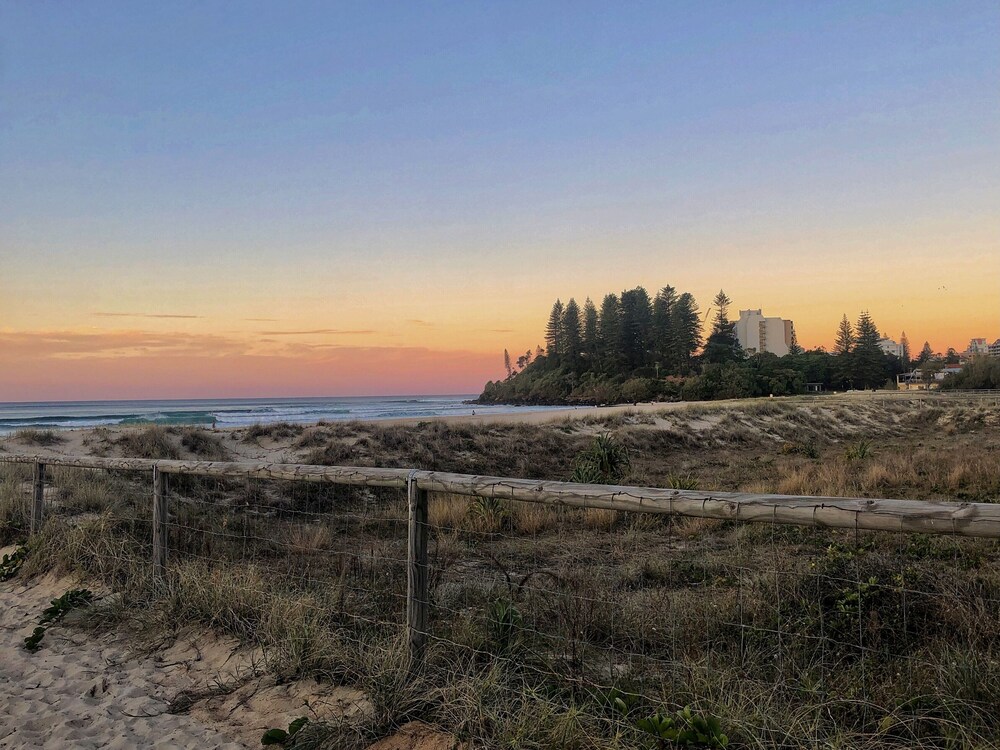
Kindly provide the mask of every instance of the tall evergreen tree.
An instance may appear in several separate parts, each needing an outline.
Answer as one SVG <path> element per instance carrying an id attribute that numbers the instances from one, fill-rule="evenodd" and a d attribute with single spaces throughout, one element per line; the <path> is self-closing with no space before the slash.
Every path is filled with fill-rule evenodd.
<path id="1" fill-rule="evenodd" d="M 608 374 L 617 374 L 621 358 L 619 348 L 621 333 L 621 304 L 616 294 L 608 294 L 603 298 L 599 319 L 598 332 L 600 359 L 600 364 L 603 371 Z"/>
<path id="2" fill-rule="evenodd" d="M 702 323 L 699 308 L 692 294 L 684 292 L 678 298 L 672 312 L 672 322 L 671 326 L 675 334 L 675 352 L 674 356 L 678 369 L 675 374 L 681 374 L 691 367 L 694 357 L 702 343 Z"/>
<path id="3" fill-rule="evenodd" d="M 902 367 L 908 370 L 911 364 L 911 351 L 909 342 L 905 331 L 903 331 L 900 338 L 901 354 L 900 358 Z"/>
<path id="4" fill-rule="evenodd" d="M 513 375 L 513 370 L 510 356 L 509 352 L 506 348 L 504 351 L 504 363 L 505 369 L 507 373 L 507 378 L 510 379 Z"/>
<path id="5" fill-rule="evenodd" d="M 583 350 L 589 364 L 589 367 L 593 368 L 598 359 L 599 343 L 599 331 L 598 329 L 599 321 L 597 309 L 592 300 L 588 297 L 585 302 L 583 310 Z"/>
<path id="6" fill-rule="evenodd" d="M 654 361 L 661 369 L 661 374 L 669 374 L 675 372 L 678 364 L 677 357 L 676 334 L 674 330 L 674 310 L 678 299 L 676 291 L 672 286 L 667 285 L 658 292 L 653 302 L 652 318 Z"/>
<path id="7" fill-rule="evenodd" d="M 840 356 L 848 354 L 853 350 L 855 343 L 855 332 L 846 314 L 844 314 L 838 328 L 833 354 Z"/>
<path id="8" fill-rule="evenodd" d="M 862 388 L 876 388 L 882 386 L 886 381 L 888 370 L 888 364 L 885 354 L 879 345 L 881 337 L 875 324 L 868 311 L 862 311 L 860 315 L 855 329 L 856 333 L 856 342 L 853 354 L 853 371 L 855 383 Z"/>
<path id="9" fill-rule="evenodd" d="M 546 346 L 546 354 L 549 361 L 555 365 L 559 364 L 562 351 L 562 341 L 563 319 L 564 308 L 560 300 L 557 299 L 552 308 L 546 330 L 545 334 Z"/>
<path id="10" fill-rule="evenodd" d="M 575 369 L 579 369 L 582 363 L 581 311 L 574 298 L 570 298 L 564 309 L 562 329 L 562 355 L 565 362 Z"/>
<path id="11" fill-rule="evenodd" d="M 721 289 L 713 301 L 716 311 L 713 324 L 713 329 L 706 343 L 703 358 L 705 362 L 716 364 L 739 361 L 746 357 L 736 336 L 734 323 L 730 322 L 728 315 L 728 310 L 731 300 Z"/>
<path id="12" fill-rule="evenodd" d="M 934 358 L 934 354 L 929 342 L 925 341 L 917 360 L 917 364 L 923 365 Z"/>
<path id="13" fill-rule="evenodd" d="M 649 362 L 650 358 L 652 323 L 652 314 L 651 301 L 647 292 L 642 286 L 629 290 L 623 291 L 621 295 L 621 310 L 620 351 L 629 369 L 633 370 L 646 366 Z"/>
<path id="14" fill-rule="evenodd" d="M 802 354 L 804 352 L 803 348 L 799 345 L 796 332 L 793 324 L 791 327 L 791 334 L 789 348 L 789 354 L 795 356 Z"/>
<path id="15" fill-rule="evenodd" d="M 716 313 L 713 319 L 713 334 L 723 332 L 729 328 L 731 324 L 728 315 L 728 310 L 731 300 L 721 288 L 713 300 L 713 304 L 716 308 Z"/>

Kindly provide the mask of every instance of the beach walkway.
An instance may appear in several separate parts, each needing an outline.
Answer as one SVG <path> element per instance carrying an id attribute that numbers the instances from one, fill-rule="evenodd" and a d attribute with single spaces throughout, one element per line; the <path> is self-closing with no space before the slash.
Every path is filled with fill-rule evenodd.
<path id="1" fill-rule="evenodd" d="M 217 748 L 221 750 L 242 750 L 247 746 L 237 743 L 188 715 L 167 714 L 167 689 L 161 684 L 163 670 L 157 668 L 152 659 L 132 656 L 120 640 L 56 626 L 47 633 L 39 650 L 33 654 L 24 649 L 23 639 L 31 633 L 50 600 L 64 593 L 66 584 L 49 578 L 23 585 L 14 580 L 0 585 L 0 748 L 100 748 L 130 750 L 137 748 Z"/>

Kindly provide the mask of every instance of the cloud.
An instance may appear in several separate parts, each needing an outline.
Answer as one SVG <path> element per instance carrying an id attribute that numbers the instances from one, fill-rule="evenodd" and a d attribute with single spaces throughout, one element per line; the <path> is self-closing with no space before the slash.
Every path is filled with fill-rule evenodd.
<path id="1" fill-rule="evenodd" d="M 408 319 L 406 322 L 414 325 L 432 327 L 434 324 L 428 321 L 423 320 L 419 319 Z"/>
<path id="2" fill-rule="evenodd" d="M 74 360 L 100 358 L 123 358 L 157 356 L 191 356 L 214 357 L 246 351 L 247 345 L 240 340 L 217 335 L 205 334 L 194 336 L 186 333 L 172 332 L 122 331 L 92 332 L 62 331 L 42 331 L 38 332 L 0 332 L 0 359 L 53 359 Z"/>
<path id="3" fill-rule="evenodd" d="M 0 331 L 0 391 L 6 400 L 199 397 L 289 395 L 343 395 L 476 392 L 486 380 L 500 376 L 494 352 L 443 350 L 411 346 L 354 346 L 286 341 L 261 347 L 259 338 L 246 339 L 206 334 L 84 331 Z"/>
<path id="4" fill-rule="evenodd" d="M 278 319 L 274 318 L 245 318 L 242 320 L 250 322 L 278 322 Z"/>
<path id="5" fill-rule="evenodd" d="M 274 336 L 320 335 L 364 335 L 373 334 L 377 331 L 368 329 L 358 330 L 330 329 L 314 329 L 311 330 L 273 331 L 261 331 L 261 335 Z"/>
<path id="6" fill-rule="evenodd" d="M 204 317 L 199 315 L 179 314 L 161 314 L 139 313 L 95 312 L 91 314 L 96 317 L 115 318 L 133 318 L 156 319 L 201 319 Z"/>

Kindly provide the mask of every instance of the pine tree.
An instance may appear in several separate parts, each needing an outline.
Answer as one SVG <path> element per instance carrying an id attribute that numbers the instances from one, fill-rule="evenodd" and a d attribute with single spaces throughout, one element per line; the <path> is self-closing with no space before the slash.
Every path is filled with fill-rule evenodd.
<path id="1" fill-rule="evenodd" d="M 856 341 L 854 329 L 846 315 L 844 314 L 838 328 L 833 354 L 840 356 L 849 354 L 853 349 Z"/>
<path id="2" fill-rule="evenodd" d="M 557 299 L 551 311 L 545 334 L 547 358 L 555 365 L 559 364 L 561 354 L 562 340 L 563 316 L 564 310 L 562 302 Z"/>
<path id="3" fill-rule="evenodd" d="M 583 310 L 583 351 L 588 361 L 590 369 L 594 367 L 598 357 L 599 344 L 598 317 L 598 312 L 592 300 L 588 297 L 585 302 Z"/>
<path id="4" fill-rule="evenodd" d="M 795 356 L 802 354 L 804 352 L 803 348 L 799 345 L 796 332 L 793 324 L 791 327 L 791 334 L 789 346 L 789 354 Z"/>
<path id="5" fill-rule="evenodd" d="M 925 341 L 917 360 L 917 363 L 923 365 L 934 358 L 934 354 L 929 342 Z"/>
<path id="6" fill-rule="evenodd" d="M 504 351 L 504 364 L 508 380 L 513 376 L 513 370 L 510 356 L 509 352 L 506 348 Z"/>
<path id="7" fill-rule="evenodd" d="M 702 323 L 699 308 L 692 294 L 685 292 L 680 295 L 673 309 L 671 326 L 675 334 L 675 352 L 674 357 L 678 369 L 674 374 L 682 374 L 690 367 L 694 357 L 702 343 Z"/>
<path id="8" fill-rule="evenodd" d="M 623 291 L 621 295 L 621 309 L 620 352 L 628 368 L 633 370 L 646 366 L 650 359 L 652 324 L 652 310 L 651 301 L 647 292 L 642 286 L 629 290 Z"/>
<path id="9" fill-rule="evenodd" d="M 669 285 L 662 288 L 657 294 L 653 302 L 652 320 L 654 359 L 664 374 L 675 372 L 678 364 L 677 359 L 676 334 L 674 328 L 674 309 L 677 303 L 677 294 L 675 289 Z"/>
<path id="10" fill-rule="evenodd" d="M 837 386 L 841 388 L 850 388 L 854 383 L 855 378 L 854 365 L 854 349 L 856 340 L 854 328 L 844 313 L 838 329 L 833 352 L 836 358 L 833 367 L 833 378 Z"/>
<path id="11" fill-rule="evenodd" d="M 856 336 L 856 342 L 853 352 L 853 380 L 861 388 L 876 388 L 882 386 L 887 378 L 888 368 L 887 357 L 879 345 L 881 337 L 878 330 L 868 311 L 862 311 L 855 328 Z"/>
<path id="12" fill-rule="evenodd" d="M 617 374 L 620 360 L 619 343 L 621 335 L 621 304 L 616 294 L 608 294 L 603 298 L 599 319 L 598 330 L 599 354 L 601 370 L 608 374 Z"/>
<path id="13" fill-rule="evenodd" d="M 721 289 L 713 301 L 717 311 L 714 317 L 713 330 L 708 339 L 702 356 L 705 362 L 716 364 L 738 361 L 745 358 L 745 354 L 736 336 L 734 323 L 730 322 L 728 316 L 728 310 L 731 300 Z"/>
<path id="14" fill-rule="evenodd" d="M 570 298 L 564 309 L 562 327 L 562 355 L 565 362 L 575 369 L 580 368 L 582 349 L 581 318 L 581 311 L 574 298 Z"/>
<path id="15" fill-rule="evenodd" d="M 730 326 L 730 322 L 728 316 L 728 308 L 731 303 L 731 299 L 721 289 L 714 299 L 713 304 L 717 310 L 714 320 L 713 329 L 712 333 L 715 334 L 725 332 Z"/>
<path id="16" fill-rule="evenodd" d="M 904 369 L 908 370 L 911 363 L 911 353 L 909 341 L 905 331 L 903 331 L 900 338 L 901 354 L 901 363 Z"/>

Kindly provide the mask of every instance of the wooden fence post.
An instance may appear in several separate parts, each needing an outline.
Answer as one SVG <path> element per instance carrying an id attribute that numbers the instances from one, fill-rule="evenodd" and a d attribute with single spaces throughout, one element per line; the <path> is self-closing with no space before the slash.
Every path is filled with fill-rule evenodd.
<path id="1" fill-rule="evenodd" d="M 167 549 L 167 504 L 163 473 L 154 465 L 153 472 L 153 557 L 154 573 L 157 578 L 162 581 L 166 580 Z"/>
<path id="2" fill-rule="evenodd" d="M 44 519 L 44 489 L 46 469 L 46 465 L 42 462 L 35 461 L 34 465 L 33 488 L 33 499 L 31 508 L 30 523 L 30 534 L 33 535 L 39 532 L 42 526 Z"/>
<path id="3" fill-rule="evenodd" d="M 427 644 L 429 621 L 428 533 L 428 492 L 419 488 L 412 474 L 407 481 L 408 505 L 408 571 L 407 616 L 408 641 L 411 673 L 419 670 L 423 663 Z"/>

